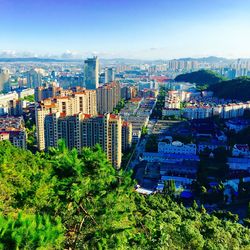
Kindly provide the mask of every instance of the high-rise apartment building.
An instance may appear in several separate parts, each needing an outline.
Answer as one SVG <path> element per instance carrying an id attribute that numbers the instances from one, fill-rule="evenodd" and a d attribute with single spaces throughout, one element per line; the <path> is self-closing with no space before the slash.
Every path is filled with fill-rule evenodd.
<path id="1" fill-rule="evenodd" d="M 49 103 L 43 102 L 45 103 L 38 104 L 36 107 L 35 111 L 36 127 L 37 146 L 40 151 L 45 149 L 45 138 L 44 123 L 46 115 L 53 113 L 55 113 L 59 110 L 58 109 L 55 103 Z"/>
<path id="2" fill-rule="evenodd" d="M 125 100 L 128 100 L 136 97 L 138 93 L 138 90 L 136 86 L 132 86 L 125 85 L 121 86 L 121 98 Z"/>
<path id="3" fill-rule="evenodd" d="M 123 120 L 122 127 L 122 152 L 124 152 L 132 146 L 132 124 L 130 122 L 124 121 Z"/>
<path id="4" fill-rule="evenodd" d="M 37 104 L 35 113 L 36 117 L 37 139 L 38 149 L 43 151 L 46 147 L 45 140 L 44 123 L 46 115 L 53 114 L 58 112 L 66 116 L 72 116 L 81 112 L 85 114 L 97 115 L 96 104 L 96 91 L 92 90 L 86 90 L 82 92 L 75 92 L 68 96 L 60 96 L 53 98 L 45 99 L 41 102 Z"/>
<path id="5" fill-rule="evenodd" d="M 115 79 L 115 68 L 105 68 L 105 83 L 109 83 L 114 81 Z"/>
<path id="6" fill-rule="evenodd" d="M 112 82 L 110 83 L 109 83 L 99 87 L 96 91 L 97 91 L 97 112 L 100 114 L 111 113 L 117 105 L 121 99 L 121 91 L 120 84 L 117 82 Z"/>
<path id="7" fill-rule="evenodd" d="M 120 168 L 121 164 L 122 156 L 122 120 L 120 116 L 108 114 L 108 131 L 107 154 L 109 160 L 112 164 L 114 166 L 117 168 Z"/>
<path id="8" fill-rule="evenodd" d="M 39 102 L 43 100 L 44 99 L 48 98 L 55 97 L 58 95 L 59 90 L 61 90 L 61 88 L 56 86 L 56 84 L 54 83 L 50 85 L 45 87 L 44 86 L 36 87 L 35 90 L 35 101 Z"/>
<path id="9" fill-rule="evenodd" d="M 120 116 L 109 114 L 104 115 L 100 115 L 96 117 L 90 118 L 85 119 L 82 124 L 82 146 L 87 146 L 91 147 L 97 144 L 100 144 L 102 148 L 107 155 L 107 157 L 114 167 L 119 168 L 121 164 L 122 152 L 122 135 L 121 137 L 122 131 L 121 132 L 122 125 L 122 121 Z"/>
<path id="10" fill-rule="evenodd" d="M 88 89 L 93 90 L 98 88 L 99 86 L 99 59 L 96 57 L 92 57 L 94 58 L 89 58 L 84 61 L 84 81 L 86 89 Z"/>
<path id="11" fill-rule="evenodd" d="M 115 168 L 120 168 L 122 155 L 122 145 L 129 145 L 129 141 L 123 142 L 123 140 L 129 140 L 130 137 L 126 135 L 122 137 L 122 121 L 120 116 L 110 114 L 95 116 L 88 115 L 80 113 L 76 115 L 66 116 L 57 112 L 58 113 L 50 114 L 46 115 L 44 124 L 44 128 L 45 148 L 47 149 L 50 147 L 57 147 L 58 139 L 63 139 L 69 149 L 76 148 L 79 152 L 82 147 L 92 147 L 99 144 L 107 155 L 108 160 L 109 160 Z M 132 131 L 131 136 L 132 138 Z"/>
<path id="12" fill-rule="evenodd" d="M 13 116 L 21 116 L 23 113 L 23 108 L 22 110 L 23 105 L 23 101 L 18 99 L 12 99 L 14 100 L 10 100 L 8 104 L 9 108 L 8 106 L 8 115 Z"/>

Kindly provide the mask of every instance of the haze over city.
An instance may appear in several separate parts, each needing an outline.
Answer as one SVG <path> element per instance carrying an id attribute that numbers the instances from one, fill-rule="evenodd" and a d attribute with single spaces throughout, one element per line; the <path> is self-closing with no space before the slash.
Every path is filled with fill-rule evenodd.
<path id="1" fill-rule="evenodd" d="M 59 1 L 39 0 L 35 1 L 29 0 L 20 1 L 16 0 L 0 0 L 0 21 L 1 25 L 0 44 L 0 57 L 28 57 L 79 58 L 95 55 L 104 58 L 115 58 L 120 57 L 142 59 L 168 59 L 188 57 L 219 56 L 229 58 L 250 58 L 250 36 L 249 32 L 250 18 L 249 13 L 250 1 L 240 0 L 217 0 L 211 1 L 189 0 L 170 1 L 162 0 L 157 1 L 131 0 L 116 1 L 112 0 L 100 0 L 96 1 L 86 0 Z"/>

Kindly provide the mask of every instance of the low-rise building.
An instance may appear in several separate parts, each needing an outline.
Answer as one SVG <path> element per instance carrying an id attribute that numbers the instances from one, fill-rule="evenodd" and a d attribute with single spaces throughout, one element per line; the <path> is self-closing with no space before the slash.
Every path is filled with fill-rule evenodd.
<path id="1" fill-rule="evenodd" d="M 173 116 L 180 117 L 181 115 L 181 109 L 177 109 L 163 108 L 162 112 L 162 116 L 167 116 L 165 117 Z"/>
<path id="2" fill-rule="evenodd" d="M 249 172 L 250 174 L 250 159 L 248 158 L 229 157 L 227 163 L 228 164 L 230 169 L 233 170 L 245 170 Z"/>
<path id="3" fill-rule="evenodd" d="M 211 138 L 208 140 L 206 140 L 202 141 L 202 140 L 197 142 L 197 152 L 200 153 L 206 150 L 213 151 L 216 149 L 221 148 L 225 148 L 227 151 L 229 148 L 229 147 L 225 142 L 221 141 Z"/>
<path id="4" fill-rule="evenodd" d="M 250 127 L 250 122 L 247 120 L 240 119 L 236 118 L 237 119 L 233 119 L 229 120 L 225 123 L 229 130 L 233 130 L 237 133 L 242 130 L 248 127 L 249 125 Z"/>
<path id="5" fill-rule="evenodd" d="M 0 141 L 3 140 L 9 140 L 14 146 L 19 147 L 25 149 L 26 147 L 26 133 L 23 119 L 20 117 L 0 117 Z"/>
<path id="6" fill-rule="evenodd" d="M 232 156 L 237 157 L 250 157 L 250 153 L 248 144 L 235 144 L 232 150 Z"/>
<path id="7" fill-rule="evenodd" d="M 159 142 L 158 145 L 158 152 L 160 153 L 173 154 L 184 155 L 182 154 L 191 155 L 196 155 L 196 145 L 194 144 L 185 144 L 179 141 L 175 141 L 171 142 Z"/>
<path id="8" fill-rule="evenodd" d="M 21 89 L 20 91 L 17 91 L 19 98 L 23 98 L 29 96 L 34 95 L 35 91 L 33 90 L 35 89 L 29 88 L 25 89 Z"/>
<path id="9" fill-rule="evenodd" d="M 185 161 L 200 161 L 199 157 L 197 155 L 179 154 L 174 154 L 160 153 L 156 152 L 156 153 L 149 152 L 145 152 L 144 154 L 143 152 L 143 160 L 150 162 L 154 162 L 169 163 L 177 163 Z"/>
<path id="10" fill-rule="evenodd" d="M 212 107 L 208 106 L 189 106 L 183 109 L 183 117 L 184 117 L 190 120 L 197 119 L 205 119 L 213 116 L 213 111 Z"/>

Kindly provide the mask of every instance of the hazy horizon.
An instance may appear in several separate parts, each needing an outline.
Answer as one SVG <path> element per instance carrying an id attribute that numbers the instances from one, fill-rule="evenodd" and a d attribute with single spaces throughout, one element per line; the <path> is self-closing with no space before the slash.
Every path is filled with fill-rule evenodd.
<path id="1" fill-rule="evenodd" d="M 237 57 L 233 58 L 216 56 L 212 55 L 195 57 L 187 56 L 188 57 L 164 58 L 152 58 L 150 59 L 138 58 L 118 57 L 120 56 L 114 57 L 101 57 L 98 55 L 93 53 L 91 54 L 79 57 L 64 57 L 62 53 L 62 55 L 48 55 L 50 56 L 44 55 L 30 54 L 25 52 L 23 53 L 17 53 L 13 54 L 13 53 L 9 54 L 5 52 L 2 54 L 0 50 L 0 60 L 4 60 L 4 59 L 8 60 L 23 59 L 33 59 L 50 60 L 75 61 L 84 60 L 91 57 L 96 56 L 101 60 L 123 60 L 144 61 L 160 61 L 181 60 L 185 60 L 189 59 L 196 60 L 206 59 L 213 58 L 222 59 L 230 61 L 241 59 L 242 60 L 250 60 L 250 57 Z"/>

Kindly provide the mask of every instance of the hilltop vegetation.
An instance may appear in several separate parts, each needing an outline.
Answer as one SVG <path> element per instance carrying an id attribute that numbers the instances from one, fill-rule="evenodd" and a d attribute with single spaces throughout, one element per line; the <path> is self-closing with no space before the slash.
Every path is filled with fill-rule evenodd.
<path id="1" fill-rule="evenodd" d="M 217 216 L 207 214 L 204 208 L 196 204 L 191 208 L 187 209 L 183 206 L 172 201 L 167 193 L 148 196 L 143 196 L 134 192 L 134 185 L 129 174 L 118 172 L 107 162 L 106 157 L 99 146 L 92 149 L 84 148 L 80 156 L 76 150 L 69 151 L 65 148 L 65 144 L 61 142 L 58 149 L 52 149 L 47 153 L 34 153 L 13 147 L 8 141 L 0 142 L 0 249 L 137 249 L 246 249 L 250 248 L 250 230 L 236 222 L 234 216 L 226 216 L 222 213 Z"/>
<path id="2" fill-rule="evenodd" d="M 247 101 L 250 100 L 250 77 L 240 77 L 232 80 L 228 80 L 225 78 L 210 70 L 201 70 L 194 72 L 180 75 L 175 78 L 175 81 L 180 82 L 185 82 L 196 83 L 197 89 L 202 90 L 207 89 L 213 91 L 215 96 L 219 98 L 230 99 L 235 99 L 243 101 Z"/>
<path id="3" fill-rule="evenodd" d="M 221 80 L 226 80 L 225 78 L 214 72 L 210 70 L 200 70 L 198 71 L 189 73 L 178 75 L 175 79 L 175 81 L 180 82 L 185 82 L 196 83 L 197 86 L 209 86 L 217 83 L 223 81 Z"/>
<path id="4" fill-rule="evenodd" d="M 235 79 L 227 81 L 223 81 L 219 83 L 210 86 L 209 89 L 214 92 L 215 96 L 219 97 L 220 98 L 231 99 L 235 99 L 243 101 L 247 101 L 250 100 L 250 78 L 248 77 L 240 77 Z"/>

